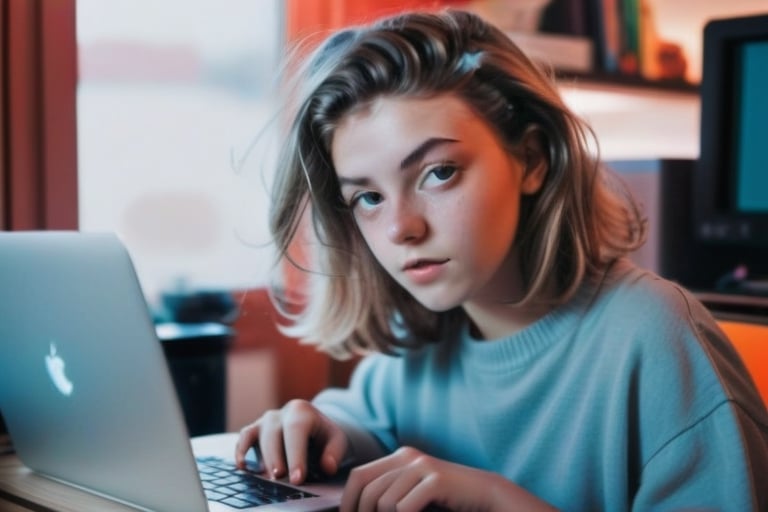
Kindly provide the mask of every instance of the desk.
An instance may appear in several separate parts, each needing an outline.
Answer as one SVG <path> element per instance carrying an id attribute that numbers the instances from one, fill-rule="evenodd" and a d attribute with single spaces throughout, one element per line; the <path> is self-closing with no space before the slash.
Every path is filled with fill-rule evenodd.
<path id="1" fill-rule="evenodd" d="M 136 512 L 135 508 L 92 494 L 38 475 L 23 466 L 17 457 L 12 455 L 0 455 L 0 512 L 52 511 L 57 512 L 86 512 L 90 511 L 109 512 Z M 218 455 L 231 458 L 234 440 L 232 433 L 194 438 L 192 442 L 196 455 Z"/>
<path id="2" fill-rule="evenodd" d="M 5 512 L 38 511 L 77 512 L 91 511 L 118 512 L 136 512 L 136 509 L 46 478 L 38 475 L 23 466 L 15 455 L 2 455 L 0 459 L 0 511 Z"/>

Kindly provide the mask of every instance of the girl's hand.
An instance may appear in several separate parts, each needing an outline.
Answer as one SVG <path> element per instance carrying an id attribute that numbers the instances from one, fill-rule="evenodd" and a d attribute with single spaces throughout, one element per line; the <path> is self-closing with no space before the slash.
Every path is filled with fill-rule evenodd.
<path id="1" fill-rule="evenodd" d="M 241 468 L 245 467 L 245 456 L 250 447 L 256 447 L 260 453 L 260 460 L 265 470 L 272 478 L 278 478 L 288 474 L 291 483 L 298 484 L 306 480 L 309 464 L 319 464 L 320 468 L 326 475 L 334 475 L 348 448 L 348 441 L 345 433 L 334 423 L 320 412 L 310 403 L 304 400 L 291 400 L 282 409 L 268 411 L 258 420 L 242 429 L 236 446 L 235 459 L 237 466 Z M 312 454 L 318 460 L 307 460 L 311 442 Z"/>
<path id="2" fill-rule="evenodd" d="M 418 512 L 424 510 L 477 511 L 487 512 L 498 511 L 508 512 L 518 510 L 532 511 L 543 510 L 550 511 L 554 509 L 523 489 L 497 474 L 444 461 L 427 455 L 412 447 L 403 447 L 390 455 L 352 470 L 344 490 L 340 512 L 395 510 L 399 512 Z"/>

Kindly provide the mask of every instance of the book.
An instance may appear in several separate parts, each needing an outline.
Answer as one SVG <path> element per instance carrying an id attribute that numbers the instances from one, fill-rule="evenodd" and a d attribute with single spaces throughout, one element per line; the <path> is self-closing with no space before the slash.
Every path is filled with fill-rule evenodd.
<path id="1" fill-rule="evenodd" d="M 639 75 L 641 70 L 640 53 L 640 6 L 638 0 L 622 0 L 620 6 L 621 33 L 622 35 L 621 48 L 619 60 L 619 70 L 622 74 L 629 75 Z"/>

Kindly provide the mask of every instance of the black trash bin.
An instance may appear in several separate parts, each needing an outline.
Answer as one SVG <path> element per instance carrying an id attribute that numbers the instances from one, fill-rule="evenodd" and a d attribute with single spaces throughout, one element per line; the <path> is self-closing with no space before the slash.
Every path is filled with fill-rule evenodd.
<path id="1" fill-rule="evenodd" d="M 233 338 L 233 328 L 219 323 L 188 323 L 162 322 L 156 324 L 157 333 L 163 347 L 184 415 L 190 436 L 197 436 L 226 431 L 227 373 L 227 350 Z"/>

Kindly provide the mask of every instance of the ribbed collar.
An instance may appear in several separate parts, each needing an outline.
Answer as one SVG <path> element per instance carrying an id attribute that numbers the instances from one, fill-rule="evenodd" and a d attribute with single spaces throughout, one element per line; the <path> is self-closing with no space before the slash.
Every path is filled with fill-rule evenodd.
<path id="1" fill-rule="evenodd" d="M 578 329 L 583 315 L 591 303 L 596 299 L 595 294 L 603 292 L 610 281 L 632 268 L 631 263 L 620 259 L 608 269 L 604 279 L 599 283 L 587 279 L 568 302 L 558 306 L 530 325 L 508 337 L 491 340 L 479 340 L 471 336 L 469 324 L 465 324 L 459 337 L 459 343 L 462 361 L 466 368 L 484 372 L 509 371 L 528 366 L 543 353 L 559 342 L 566 343 Z"/>

